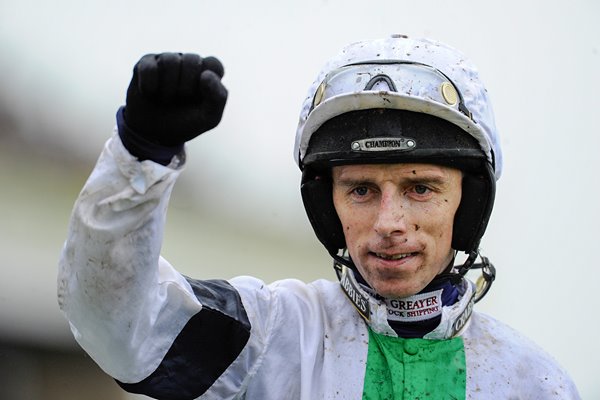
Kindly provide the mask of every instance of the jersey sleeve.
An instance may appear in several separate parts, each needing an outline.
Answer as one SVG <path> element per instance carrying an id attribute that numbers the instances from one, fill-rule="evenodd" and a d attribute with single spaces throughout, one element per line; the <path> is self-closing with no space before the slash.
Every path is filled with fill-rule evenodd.
<path id="1" fill-rule="evenodd" d="M 251 327 L 239 295 L 233 286 L 225 281 L 199 281 L 181 276 L 160 254 L 167 205 L 174 184 L 182 169 L 177 156 L 168 167 L 149 161 L 138 162 L 123 146 L 115 134 L 107 143 L 92 173 L 76 201 L 59 263 L 58 284 L 59 306 L 67 318 L 75 338 L 80 345 L 104 371 L 113 377 L 127 390 L 160 398 L 196 398 L 211 386 L 217 378 L 241 354 L 249 339 Z M 250 360 L 238 366 L 240 378 L 244 375 L 243 370 L 253 368 Z M 254 356 L 260 349 L 246 350 L 247 357 Z M 232 382 L 231 393 L 237 389 Z"/>

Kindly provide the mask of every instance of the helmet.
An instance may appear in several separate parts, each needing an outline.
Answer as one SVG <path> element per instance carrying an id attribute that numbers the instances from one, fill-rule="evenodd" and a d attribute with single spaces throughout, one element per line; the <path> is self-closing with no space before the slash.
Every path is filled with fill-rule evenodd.
<path id="1" fill-rule="evenodd" d="M 351 259 L 338 257 L 346 248 L 343 230 L 333 205 L 330 169 L 335 165 L 369 163 L 397 163 L 420 162 L 449 166 L 463 170 L 463 195 L 454 220 L 452 248 L 469 253 L 469 261 L 459 273 L 464 275 L 474 260 L 493 208 L 496 180 L 501 176 L 502 156 L 490 101 L 476 69 L 463 54 L 446 45 L 426 39 L 412 39 L 400 34 L 386 38 L 350 44 L 327 63 L 311 87 L 302 108 L 295 141 L 295 158 L 302 172 L 301 191 L 306 211 L 317 237 L 333 257 L 354 269 Z"/>

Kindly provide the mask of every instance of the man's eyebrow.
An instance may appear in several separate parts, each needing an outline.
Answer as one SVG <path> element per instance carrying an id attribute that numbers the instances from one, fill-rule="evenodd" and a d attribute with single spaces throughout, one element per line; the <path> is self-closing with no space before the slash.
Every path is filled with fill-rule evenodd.
<path id="1" fill-rule="evenodd" d="M 448 180 L 444 176 L 436 175 L 416 175 L 412 176 L 408 176 L 400 178 L 400 182 L 404 184 L 423 184 L 440 185 L 444 185 L 448 184 Z M 366 177 L 339 177 L 333 181 L 335 185 L 346 186 L 351 187 L 349 186 L 363 185 L 376 184 L 374 179 Z"/>
<path id="2" fill-rule="evenodd" d="M 370 185 L 375 184 L 375 180 L 365 177 L 356 178 L 352 177 L 337 177 L 339 178 L 333 180 L 334 185 L 349 187 L 351 187 L 359 185 Z"/>
<path id="3" fill-rule="evenodd" d="M 448 179 L 444 179 L 444 177 L 436 175 L 434 176 L 428 175 L 430 176 L 411 176 L 401 179 L 405 182 L 415 184 L 430 184 L 439 186 L 448 184 Z"/>

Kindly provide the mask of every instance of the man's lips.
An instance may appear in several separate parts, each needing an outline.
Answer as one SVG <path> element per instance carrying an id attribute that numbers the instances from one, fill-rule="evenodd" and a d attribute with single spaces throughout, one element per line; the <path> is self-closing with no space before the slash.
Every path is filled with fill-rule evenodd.
<path id="1" fill-rule="evenodd" d="M 396 253 L 384 252 L 374 252 L 373 251 L 369 252 L 369 255 L 387 261 L 395 261 L 405 259 L 409 257 L 415 256 L 420 253 L 416 252 L 400 252 Z"/>
<path id="2" fill-rule="evenodd" d="M 412 251 L 414 249 L 407 249 L 402 251 L 369 251 L 369 256 L 376 260 L 385 264 L 398 266 L 404 264 L 413 259 L 421 254 L 421 252 L 416 250 Z"/>

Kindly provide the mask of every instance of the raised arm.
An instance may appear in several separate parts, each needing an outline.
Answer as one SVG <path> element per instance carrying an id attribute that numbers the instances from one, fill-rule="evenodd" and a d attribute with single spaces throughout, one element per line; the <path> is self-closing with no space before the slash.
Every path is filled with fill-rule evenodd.
<path id="1" fill-rule="evenodd" d="M 249 333 L 242 314 L 236 321 L 235 305 L 240 304 L 239 295 L 225 282 L 203 283 L 187 279 L 173 269 L 160 255 L 167 204 L 172 188 L 184 162 L 183 143 L 218 125 L 221 118 L 228 93 L 221 82 L 223 67 L 217 59 L 188 54 L 166 53 L 142 57 L 135 67 L 125 106 L 118 113 L 118 132 L 107 143 L 94 170 L 76 201 L 59 265 L 58 286 L 59 304 L 68 319 L 77 341 L 105 371 L 124 384 L 137 384 L 162 367 L 168 352 L 174 352 L 173 344 L 185 329 L 198 324 L 199 318 L 194 319 L 218 300 L 209 292 L 218 285 L 217 296 L 230 297 L 233 311 L 221 318 L 234 321 L 229 327 L 230 334 L 240 337 L 238 347 L 228 351 L 237 356 Z M 203 302 L 202 294 L 208 293 L 207 300 Z M 200 357 L 192 352 L 190 357 Z"/>

